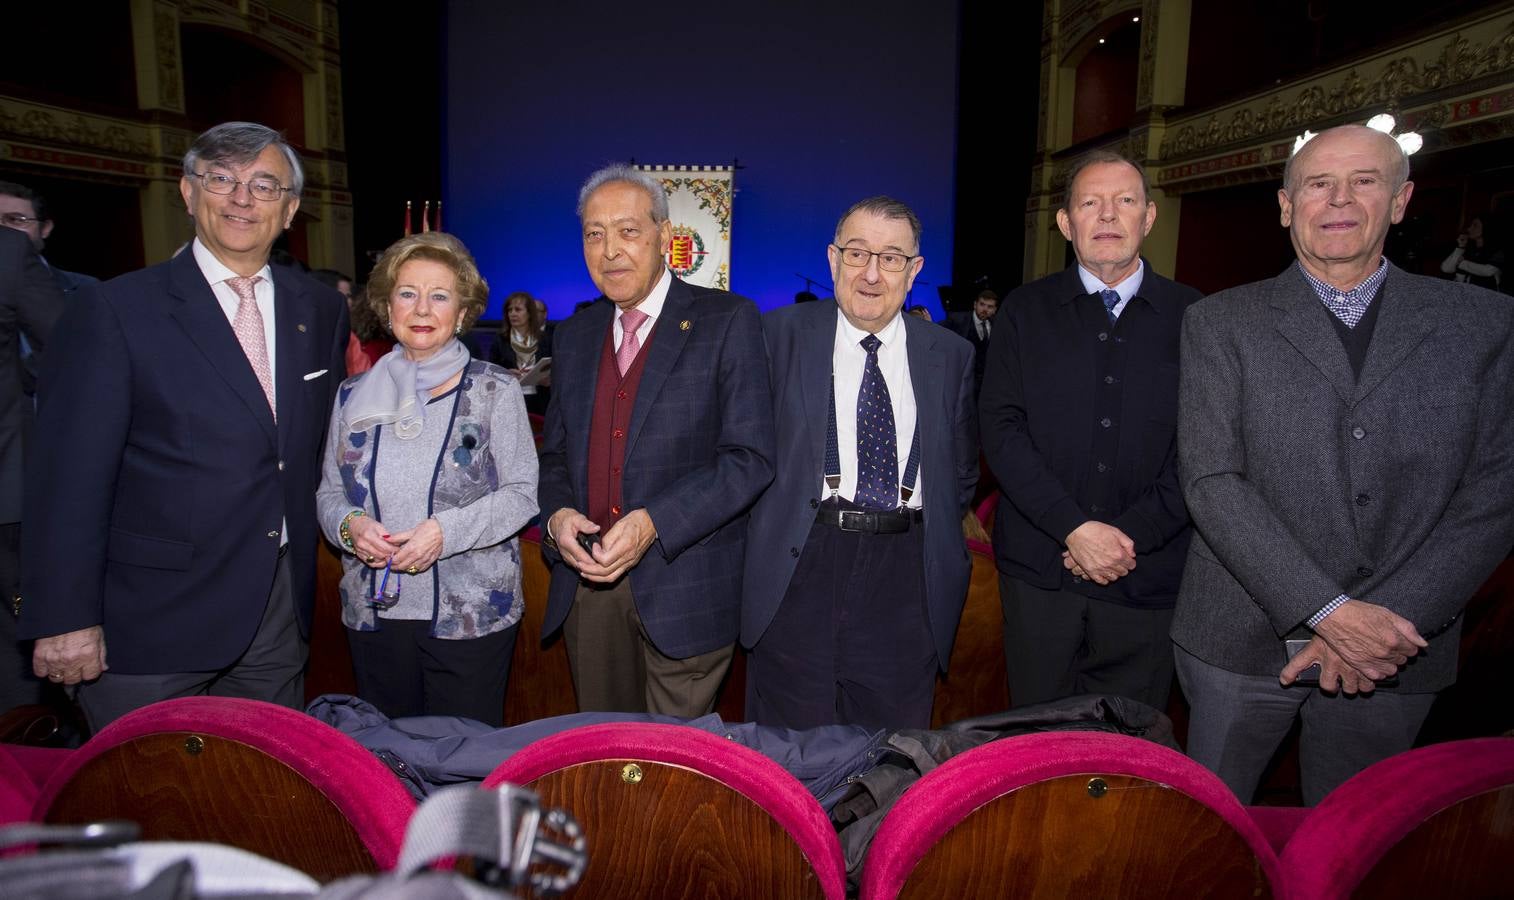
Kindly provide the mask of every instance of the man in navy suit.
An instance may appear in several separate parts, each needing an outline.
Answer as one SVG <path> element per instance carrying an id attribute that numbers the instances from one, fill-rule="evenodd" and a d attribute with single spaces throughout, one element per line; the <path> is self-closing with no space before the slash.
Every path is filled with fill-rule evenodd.
<path id="1" fill-rule="evenodd" d="M 547 522 L 543 551 L 553 566 L 544 637 L 562 627 L 580 709 L 661 713 L 693 717 L 709 712 L 731 660 L 738 623 L 747 509 L 772 478 L 773 420 L 758 312 L 752 301 L 721 291 L 692 286 L 674 277 L 663 262 L 672 237 L 665 194 L 657 180 L 627 166 L 613 166 L 594 173 L 581 189 L 578 208 L 587 269 L 603 297 L 559 325 L 554 336 L 554 382 L 540 455 L 539 503 Z"/>
<path id="2" fill-rule="evenodd" d="M 56 285 L 26 237 L 7 228 L 0 230 L 0 600 L 5 606 L 0 612 L 0 710 L 44 701 L 43 684 L 31 674 L 30 647 L 17 642 L 14 600 L 17 594 L 20 565 L 23 466 L 33 414 L 33 401 L 24 388 L 21 346 L 28 338 L 33 349 L 40 352 L 48 339 L 63 304 Z"/>
<path id="3" fill-rule="evenodd" d="M 763 319 L 776 407 L 790 411 L 778 421 L 777 475 L 752 512 L 743 586 L 742 643 L 752 649 L 748 671 L 747 718 L 792 729 L 844 723 L 876 727 L 929 727 L 935 675 L 948 661 L 968 586 L 970 564 L 960 523 L 978 478 L 972 347 L 965 339 L 927 321 L 900 314 L 911 285 L 924 263 L 919 253 L 920 222 L 908 205 L 879 196 L 858 202 L 841 218 L 828 252 L 836 300 L 780 308 Z"/>
<path id="4" fill-rule="evenodd" d="M 197 233 L 190 249 L 172 260 L 80 291 L 58 323 L 40 374 L 37 425 L 24 502 L 22 637 L 35 638 L 34 671 L 55 682 L 83 685 L 78 696 L 92 729 L 157 700 L 196 694 L 248 697 L 300 707 L 315 578 L 316 530 L 314 507 L 320 448 L 336 384 L 340 381 L 349 322 L 343 298 L 291 269 L 268 266 L 269 249 L 294 218 L 304 180 L 299 158 L 275 131 L 253 123 L 225 123 L 199 135 L 185 156 L 181 192 Z"/>

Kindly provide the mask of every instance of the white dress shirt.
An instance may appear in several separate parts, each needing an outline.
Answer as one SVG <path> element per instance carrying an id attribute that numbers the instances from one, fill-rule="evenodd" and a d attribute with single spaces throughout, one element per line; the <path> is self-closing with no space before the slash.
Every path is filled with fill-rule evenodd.
<path id="1" fill-rule="evenodd" d="M 672 277 L 671 272 L 665 268 L 660 279 L 645 299 L 634 308 L 648 316 L 636 330 L 640 348 L 645 348 L 647 339 L 659 316 L 670 288 Z M 623 337 L 623 328 L 621 321 L 624 311 L 617 306 L 612 327 L 614 348 L 618 353 Z"/>
<path id="2" fill-rule="evenodd" d="M 857 402 L 867 355 L 860 343 L 868 333 L 853 326 L 838 308 L 832 365 L 836 413 L 837 438 L 841 472 L 840 496 L 854 500 L 857 481 L 856 423 Z M 888 389 L 894 415 L 899 475 L 901 481 L 907 465 L 916 422 L 916 405 L 910 375 L 906 345 L 906 329 L 900 313 L 875 335 L 882 342 L 877 352 L 879 366 Z M 922 508 L 923 476 L 917 472 L 913 493 L 907 507 Z M 828 498 L 831 494 L 822 474 L 820 498 Z M 816 424 L 822 429 L 826 427 L 824 422 Z"/>
<path id="3" fill-rule="evenodd" d="M 1119 294 L 1120 299 L 1113 309 L 1114 315 L 1117 319 L 1130 300 L 1138 293 L 1144 278 L 1144 260 L 1138 260 L 1138 266 L 1136 270 L 1112 288 Z M 1087 293 L 1098 295 L 1101 291 L 1111 288 L 1095 275 L 1080 264 L 1078 268 L 1080 278 Z"/>

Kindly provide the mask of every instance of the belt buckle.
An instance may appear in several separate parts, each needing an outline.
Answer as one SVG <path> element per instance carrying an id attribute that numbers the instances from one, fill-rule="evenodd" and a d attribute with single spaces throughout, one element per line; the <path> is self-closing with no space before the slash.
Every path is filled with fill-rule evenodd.
<path id="1" fill-rule="evenodd" d="M 877 517 L 875 512 L 860 510 L 844 510 L 840 510 L 838 526 L 842 531 L 859 532 L 877 532 Z"/>

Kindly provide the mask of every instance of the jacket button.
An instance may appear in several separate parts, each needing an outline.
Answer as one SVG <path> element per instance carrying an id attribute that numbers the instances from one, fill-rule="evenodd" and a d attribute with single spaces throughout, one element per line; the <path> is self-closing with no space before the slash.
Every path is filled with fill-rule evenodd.
<path id="1" fill-rule="evenodd" d="M 285 463 L 283 460 L 279 460 L 277 464 L 277 469 L 281 472 L 285 470 Z"/>
<path id="2" fill-rule="evenodd" d="M 1096 470 L 1101 473 L 1107 472 L 1108 467 L 1105 463 L 1099 462 L 1096 466 Z"/>
<path id="3" fill-rule="evenodd" d="M 272 530 L 267 533 L 267 536 L 270 538 L 277 539 L 280 535 L 280 530 Z"/>
<path id="4" fill-rule="evenodd" d="M 791 547 L 791 556 L 797 559 L 800 555 L 800 552 L 798 548 L 794 547 Z"/>
<path id="5" fill-rule="evenodd" d="M 627 393 L 623 390 L 617 392 L 617 399 L 624 400 L 628 399 Z"/>
<path id="6" fill-rule="evenodd" d="M 1100 425 L 1105 428 L 1108 428 L 1112 426 L 1112 420 L 1107 417 L 1100 419 Z"/>
<path id="7" fill-rule="evenodd" d="M 1351 433 L 1354 439 L 1361 440 L 1367 435 L 1365 431 L 1362 427 L 1358 426 L 1353 429 Z"/>
<path id="8" fill-rule="evenodd" d="M 1356 569 L 1358 575 L 1363 578 L 1372 576 L 1374 573 L 1373 569 L 1365 566 L 1361 566 Z"/>
<path id="9" fill-rule="evenodd" d="M 1356 505 L 1361 506 L 1367 506 L 1371 500 L 1370 496 L 1364 493 L 1359 493 L 1355 498 Z"/>
<path id="10" fill-rule="evenodd" d="M 1108 340 L 1108 336 L 1107 332 L 1100 332 L 1098 335 L 1098 340 L 1103 342 Z"/>
<path id="11" fill-rule="evenodd" d="M 814 509 L 818 508 L 819 503 L 817 499 L 811 498 L 809 502 L 810 508 Z"/>
<path id="12" fill-rule="evenodd" d="M 621 514 L 621 507 L 618 505 L 612 505 L 611 510 L 612 514 L 617 515 L 617 516 Z"/>
<path id="13" fill-rule="evenodd" d="M 1103 379 L 1103 384 L 1110 385 L 1114 384 L 1116 379 L 1111 375 L 1106 375 Z"/>
<path id="14" fill-rule="evenodd" d="M 612 438 L 622 438 L 624 435 L 624 430 L 616 428 L 612 430 Z"/>

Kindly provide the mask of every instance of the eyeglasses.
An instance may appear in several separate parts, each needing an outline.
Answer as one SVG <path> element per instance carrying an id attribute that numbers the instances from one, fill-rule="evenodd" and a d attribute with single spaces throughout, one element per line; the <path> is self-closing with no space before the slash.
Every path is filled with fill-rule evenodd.
<path id="1" fill-rule="evenodd" d="M 848 266 L 861 268 L 867 266 L 873 258 L 877 257 L 879 268 L 884 271 L 895 272 L 903 272 L 909 263 L 920 255 L 907 255 L 891 251 L 875 252 L 855 247 L 842 247 L 832 244 L 831 246 L 839 252 L 844 263 Z"/>
<path id="2" fill-rule="evenodd" d="M 6 213 L 0 216 L 0 223 L 12 228 L 24 228 L 31 223 L 39 223 L 43 220 L 37 217 L 31 217 L 16 213 Z"/>
<path id="3" fill-rule="evenodd" d="M 244 182 L 223 173 L 207 172 L 203 173 L 190 173 L 200 178 L 204 187 L 208 192 L 219 195 L 233 195 L 239 185 L 246 185 L 251 196 L 259 200 L 270 202 L 279 200 L 284 193 L 290 190 L 271 178 L 253 178 Z"/>

